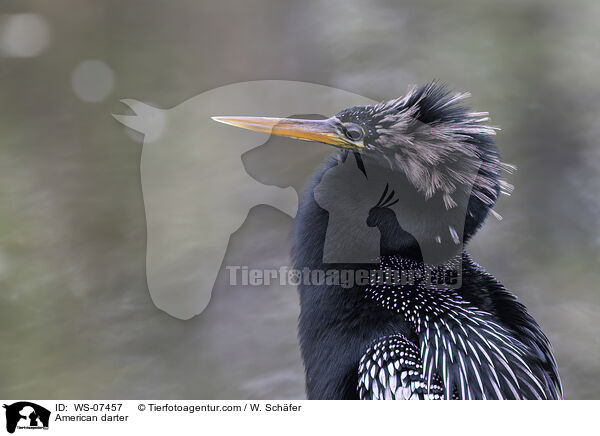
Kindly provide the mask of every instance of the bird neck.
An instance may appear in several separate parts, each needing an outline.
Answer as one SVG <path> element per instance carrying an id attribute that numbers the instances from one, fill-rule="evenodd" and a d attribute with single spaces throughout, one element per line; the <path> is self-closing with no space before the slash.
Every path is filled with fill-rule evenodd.
<path id="1" fill-rule="evenodd" d="M 428 198 L 411 184 L 400 171 L 384 166 L 375 167 L 369 159 L 363 159 L 364 173 L 351 153 L 344 159 L 342 154 L 329 158 L 313 176 L 303 195 L 294 224 L 293 237 L 295 244 L 292 252 L 296 266 L 318 269 L 338 268 L 361 269 L 365 263 L 377 263 L 378 256 L 396 256 L 417 261 L 424 260 L 429 263 L 440 263 L 446 261 L 462 251 L 462 243 L 472 235 L 484 220 L 489 210 L 474 197 L 465 196 L 461 199 L 457 197 L 458 205 L 449 209 L 445 207 L 442 199 L 435 194 Z M 398 201 L 388 211 L 390 216 L 370 219 L 370 212 L 377 204 L 387 184 L 393 190 Z M 361 260 L 346 260 L 343 255 L 331 260 L 331 246 L 335 250 L 334 254 L 367 253 Z"/>
<path id="2" fill-rule="evenodd" d="M 401 246 L 400 242 L 393 239 L 389 237 L 387 237 L 382 233 L 380 241 L 380 256 L 389 256 L 399 254 L 404 254 L 405 257 L 412 257 L 406 253 L 407 249 Z"/>
<path id="3" fill-rule="evenodd" d="M 416 261 L 422 262 L 422 256 L 418 242 L 411 234 L 402 229 L 397 220 L 393 219 L 379 224 L 377 227 L 380 233 L 380 256 L 385 257 L 398 257 Z"/>

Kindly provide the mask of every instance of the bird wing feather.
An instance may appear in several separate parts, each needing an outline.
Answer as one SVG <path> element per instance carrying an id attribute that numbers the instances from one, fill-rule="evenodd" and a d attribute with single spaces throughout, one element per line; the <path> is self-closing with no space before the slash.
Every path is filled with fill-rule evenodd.
<path id="1" fill-rule="evenodd" d="M 422 374 L 422 367 L 420 353 L 416 345 L 401 335 L 394 335 L 379 339 L 372 343 L 362 357 L 359 366 L 358 390 L 360 399 L 404 400 L 442 399 L 443 387 L 439 378 L 436 373 L 431 382 L 429 388 Z"/>

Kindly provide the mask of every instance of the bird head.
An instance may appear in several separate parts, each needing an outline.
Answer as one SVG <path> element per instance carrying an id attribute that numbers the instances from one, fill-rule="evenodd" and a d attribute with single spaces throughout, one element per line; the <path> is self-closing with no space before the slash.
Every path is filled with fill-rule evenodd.
<path id="1" fill-rule="evenodd" d="M 304 140 L 321 142 L 355 154 L 360 159 L 368 160 L 371 168 L 379 168 L 401 174 L 426 201 L 435 196 L 441 200 L 445 209 L 449 210 L 457 206 L 456 198 L 461 196 L 471 200 L 468 210 L 472 223 L 466 222 L 472 229 L 466 229 L 465 238 L 469 237 L 482 222 L 501 192 L 509 192 L 512 187 L 500 179 L 501 169 L 511 167 L 501 163 L 493 139 L 496 129 L 486 124 L 488 120 L 487 113 L 471 111 L 461 103 L 468 93 L 452 93 L 443 85 L 434 82 L 418 88 L 411 88 L 405 96 L 375 105 L 350 107 L 329 118 L 322 120 L 231 116 L 213 117 L 216 121 L 255 131 Z"/>
<path id="2" fill-rule="evenodd" d="M 470 94 L 464 93 L 453 94 L 445 86 L 434 82 L 419 88 L 412 88 L 404 97 L 369 106 L 359 106 L 348 108 L 329 118 L 322 120 L 233 116 L 213 117 L 215 121 L 259 132 L 328 144 L 341 149 L 354 151 L 366 158 L 404 174 L 413 186 L 429 198 L 438 192 L 442 193 L 447 209 L 455 206 L 453 195 L 460 187 L 473 188 L 472 194 L 489 206 L 493 205 L 501 191 L 508 192 L 512 188 L 498 178 L 502 168 L 511 168 L 501 163 L 492 139 L 496 129 L 485 124 L 489 119 L 486 112 L 472 112 L 459 103 Z M 471 173 L 477 174 L 474 180 L 468 180 Z"/>

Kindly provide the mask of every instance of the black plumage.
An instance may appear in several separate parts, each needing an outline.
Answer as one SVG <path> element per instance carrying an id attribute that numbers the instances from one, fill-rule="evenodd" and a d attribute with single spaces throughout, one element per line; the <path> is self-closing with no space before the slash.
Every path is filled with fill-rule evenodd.
<path id="1" fill-rule="evenodd" d="M 472 260 L 461 244 L 468 241 L 482 225 L 501 192 L 511 189 L 499 178 L 503 167 L 493 140 L 494 129 L 486 125 L 487 114 L 472 112 L 460 103 L 466 94 L 452 94 L 443 86 L 433 83 L 410 90 L 407 96 L 377 105 L 350 108 L 325 121 L 246 118 L 223 118 L 218 121 L 276 134 L 320 141 L 342 148 L 316 171 L 303 194 L 292 232 L 294 266 L 299 270 L 347 271 L 378 270 L 392 281 L 371 280 L 347 288 L 339 283 L 299 284 L 300 301 L 299 336 L 306 374 L 306 387 L 308 399 L 561 399 L 561 383 L 549 342 L 538 325 L 511 293 Z M 325 262 L 325 241 L 342 253 L 359 249 L 365 228 L 379 231 L 379 257 L 353 262 Z M 328 235 L 332 222 L 323 197 L 348 214 L 364 214 L 365 227 L 343 229 Z M 356 188 L 362 183 L 383 184 L 377 193 Z M 431 280 L 437 270 L 456 273 Z M 408 279 L 394 276 L 396 271 L 410 271 Z M 352 165 L 360 171 L 340 171 L 341 165 Z"/>
<path id="2" fill-rule="evenodd" d="M 332 399 L 382 398 L 392 378 L 397 378 L 392 387 L 400 388 L 404 371 L 423 371 L 425 350 L 431 360 L 423 375 L 408 375 L 412 383 L 417 383 L 415 398 L 430 397 L 480 398 L 560 398 L 562 394 L 556 365 L 548 340 L 525 308 L 499 282 L 473 262 L 465 251 L 463 255 L 462 287 L 449 292 L 421 289 L 416 285 L 399 286 L 387 292 L 405 299 L 411 298 L 410 307 L 395 310 L 381 303 L 387 295 L 368 286 L 343 289 L 338 286 L 300 285 L 301 310 L 299 332 L 306 373 L 307 398 Z M 328 213 L 314 201 L 313 192 L 321 177 L 337 162 L 332 158 L 317 172 L 305 193 L 293 229 L 295 268 L 327 269 L 372 268 L 372 265 L 354 264 L 339 265 L 322 263 L 322 248 L 328 223 Z M 415 238 L 401 229 L 388 208 L 373 208 L 371 212 L 371 224 L 378 226 L 381 233 L 381 254 L 383 263 L 405 258 L 423 268 Z M 436 103 L 451 98 L 443 87 L 425 86 L 416 91 L 404 104 L 418 106 L 417 119 L 425 124 L 443 120 L 462 120 L 468 109 L 453 104 L 441 110 Z M 439 315 L 447 330 L 436 348 L 435 335 L 425 338 L 427 322 L 435 332 L 433 315 L 429 321 L 411 322 L 410 317 L 415 304 L 419 303 L 421 316 L 435 299 L 439 304 L 456 305 L 467 308 L 458 321 L 443 314 Z M 377 365 L 377 355 L 383 348 L 372 346 L 383 343 L 391 341 L 409 344 L 404 352 L 418 352 L 421 360 L 394 366 L 392 372 L 387 371 L 390 357 L 382 362 L 374 375 L 366 374 L 366 380 L 371 379 L 370 390 L 365 385 L 363 375 Z M 465 138 L 481 152 L 480 156 L 493 164 L 481 170 L 496 183 L 488 193 L 494 202 L 500 191 L 498 155 L 490 135 L 478 133 Z M 482 224 L 493 205 L 474 195 L 470 195 L 463 239 L 467 242 Z M 484 340 L 478 336 L 486 329 L 473 323 L 464 334 L 458 322 L 466 323 L 473 312 L 480 312 L 501 331 L 502 335 L 492 332 Z M 343 112 L 339 118 L 373 126 L 369 111 L 356 108 Z M 442 352 L 436 361 L 431 357 L 445 340 L 454 345 L 453 358 L 446 356 L 446 371 L 442 367 Z M 505 336 L 510 346 L 501 354 L 493 350 L 504 342 L 495 336 Z M 451 340 L 450 332 L 457 336 L 461 334 L 474 342 L 461 345 L 460 339 Z M 427 373 L 431 369 L 433 374 L 429 390 L 417 384 L 427 382 Z M 366 138 L 375 141 L 377 130 L 370 127 Z M 359 365 L 361 360 L 374 362 L 370 369 Z M 394 175 L 393 180 L 411 184 L 402 176 Z M 465 367 L 463 377 L 459 355 L 463 356 Z M 389 372 L 381 384 L 379 372 Z M 395 390 L 391 389 L 387 398 L 396 398 Z M 491 363 L 479 347 L 485 347 Z M 373 384 L 378 384 L 378 396 L 373 391 Z M 452 385 L 444 389 L 444 378 Z M 469 387 L 461 387 L 461 378 Z M 371 158 L 362 154 L 362 160 Z"/>

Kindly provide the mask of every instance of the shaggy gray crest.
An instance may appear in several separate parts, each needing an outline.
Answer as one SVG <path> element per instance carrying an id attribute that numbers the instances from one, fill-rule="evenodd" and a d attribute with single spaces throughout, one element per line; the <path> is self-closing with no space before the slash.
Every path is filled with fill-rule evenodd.
<path id="1" fill-rule="evenodd" d="M 365 144 L 366 149 L 378 148 L 389 165 L 399 168 L 407 177 L 411 184 L 429 199 L 438 192 L 442 193 L 445 206 L 449 209 L 457 205 L 452 196 L 459 189 L 471 189 L 471 184 L 468 175 L 477 173 L 472 188 L 472 193 L 485 204 L 490 206 L 495 203 L 497 194 L 497 173 L 499 168 L 511 172 L 515 167 L 500 162 L 499 156 L 495 153 L 484 156 L 476 143 L 476 139 L 483 139 L 491 143 L 497 128 L 485 124 L 489 121 L 488 112 L 469 112 L 457 104 L 471 95 L 468 93 L 457 93 L 452 95 L 442 86 L 436 83 L 432 83 L 423 88 L 410 88 L 406 95 L 400 98 L 381 103 L 367 108 L 374 123 L 374 128 L 377 134 L 373 144 Z M 449 113 L 453 116 L 426 122 L 422 121 L 424 105 L 429 113 Z M 509 194 L 512 190 L 512 186 L 501 179 L 499 188 L 502 193 Z"/>

